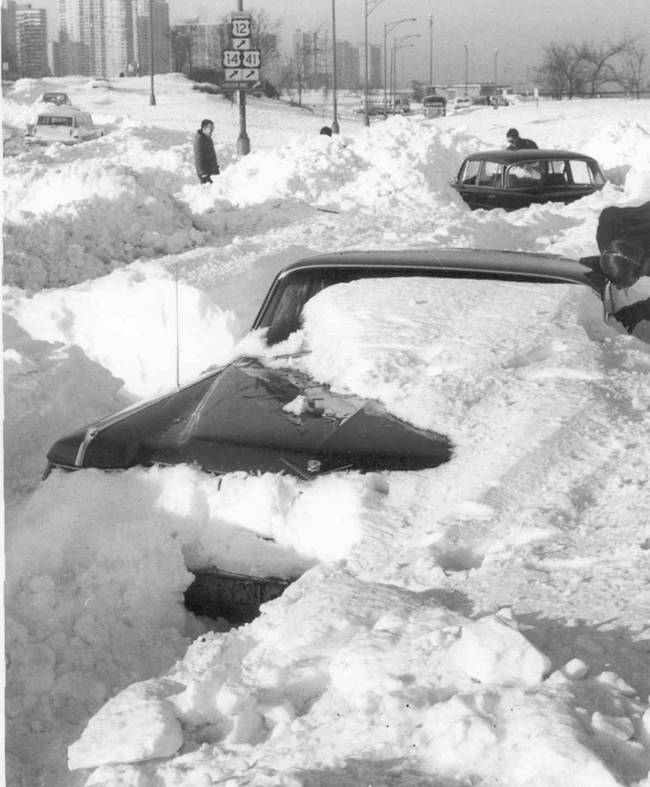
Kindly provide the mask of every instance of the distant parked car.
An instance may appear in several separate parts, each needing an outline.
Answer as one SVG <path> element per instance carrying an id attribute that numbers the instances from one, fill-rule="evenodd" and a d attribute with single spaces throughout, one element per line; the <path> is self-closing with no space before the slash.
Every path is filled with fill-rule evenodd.
<path id="1" fill-rule="evenodd" d="M 447 103 L 447 107 L 449 111 L 453 112 L 462 110 L 470 108 L 473 106 L 473 102 L 471 98 L 467 96 L 461 96 L 449 100 Z"/>
<path id="2" fill-rule="evenodd" d="M 51 109 L 39 113 L 35 124 L 29 124 L 25 133 L 25 139 L 30 144 L 41 144 L 60 143 L 70 145 L 98 138 L 104 134 L 103 129 L 94 125 L 91 115 L 73 106 L 52 106 Z"/>
<path id="3" fill-rule="evenodd" d="M 89 84 L 90 87 L 96 89 L 112 89 L 112 85 L 110 81 L 106 78 L 102 77 L 97 77 L 92 80 Z"/>
<path id="4" fill-rule="evenodd" d="M 58 106 L 65 105 L 72 105 L 72 102 L 68 94 L 64 92 L 47 92 L 40 95 L 39 101 L 41 102 L 53 104 Z"/>
<path id="5" fill-rule="evenodd" d="M 598 163 L 594 158 L 578 153 L 560 150 L 523 149 L 515 151 L 505 150 L 495 150 L 475 153 L 465 159 L 456 178 L 451 185 L 471 208 L 503 208 L 507 210 L 515 210 L 532 204 L 552 201 L 569 203 L 602 189 L 606 181 Z"/>

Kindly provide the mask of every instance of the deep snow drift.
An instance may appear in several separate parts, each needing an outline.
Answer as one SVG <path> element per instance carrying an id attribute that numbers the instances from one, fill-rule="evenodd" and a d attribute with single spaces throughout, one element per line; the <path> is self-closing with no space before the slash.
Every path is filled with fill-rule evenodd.
<path id="1" fill-rule="evenodd" d="M 249 101 L 251 154 L 239 161 L 235 154 L 237 109 L 173 76 L 158 79 L 158 107 L 148 107 L 146 80 L 121 80 L 101 95 L 80 78 L 19 83 L 5 99 L 5 489 L 7 508 L 7 783 L 12 785 L 278 785 L 435 784 L 581 785 L 650 784 L 650 655 L 650 348 L 604 322 L 597 298 L 574 287 L 523 287 L 515 305 L 495 286 L 487 296 L 457 283 L 441 298 L 430 282 L 341 286 L 324 291 L 307 305 L 304 327 L 288 341 L 311 351 L 298 361 L 311 375 L 340 389 L 379 399 L 402 419 L 452 435 L 456 449 L 451 463 L 415 473 L 333 474 L 308 484 L 286 476 L 230 474 L 220 481 L 188 467 L 53 475 L 39 484 L 46 448 L 66 431 L 225 361 L 244 346 L 264 353 L 261 337 L 243 338 L 273 275 L 283 265 L 310 253 L 340 249 L 459 246 L 547 251 L 575 257 L 594 253 L 597 214 L 605 204 L 637 204 L 650 198 L 650 104 L 624 100 L 527 104 L 427 121 L 417 115 L 364 126 L 344 112 L 340 137 L 319 137 L 326 110 L 313 114 L 271 101 Z M 504 131 L 513 124 L 542 146 L 574 149 L 596 156 L 611 181 L 601 193 L 568 206 L 551 204 L 513 212 L 470 212 L 447 184 L 468 151 L 503 146 Z M 252 624 L 220 634 L 185 612 L 180 600 L 194 569 L 214 563 L 243 572 L 301 577 Z M 23 149 L 19 133 L 41 91 L 60 86 L 110 130 L 103 139 L 75 148 Z M 207 189 L 194 182 L 190 135 L 203 116 L 214 118 L 222 175 Z M 409 309 L 390 316 L 398 294 Z"/>

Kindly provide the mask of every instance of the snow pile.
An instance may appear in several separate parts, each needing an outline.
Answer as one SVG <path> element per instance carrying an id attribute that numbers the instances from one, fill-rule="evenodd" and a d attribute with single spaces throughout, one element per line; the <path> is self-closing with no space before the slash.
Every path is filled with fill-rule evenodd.
<path id="1" fill-rule="evenodd" d="M 616 785 L 617 780 L 592 749 L 595 736 L 605 737 L 612 746 L 608 764 L 614 768 L 643 754 L 643 746 L 633 738 L 646 733 L 641 704 L 613 674 L 590 674 L 588 665 L 551 673 L 549 659 L 526 640 L 508 609 L 474 620 L 436 604 L 432 597 L 389 586 L 362 583 L 341 569 L 317 569 L 304 576 L 238 636 L 206 634 L 195 641 L 182 661 L 163 678 L 132 686 L 103 707 L 69 751 L 70 768 L 97 768 L 88 784 L 137 783 L 179 784 L 188 770 L 213 783 L 246 774 L 248 784 L 303 784 L 312 772 L 355 783 L 354 770 L 374 760 L 378 780 L 414 772 L 422 779 L 503 782 L 512 785 Z M 153 721 L 146 731 L 137 726 L 143 717 Z"/>
<path id="2" fill-rule="evenodd" d="M 108 91 L 92 90 L 84 78 L 19 82 L 5 100 L 5 259 L 5 340 L 5 491 L 7 503 L 7 771 L 10 784 L 157 786 L 244 781 L 252 785 L 506 783 L 510 785 L 647 785 L 650 766 L 650 680 L 647 657 L 650 494 L 650 358 L 647 346 L 603 323 L 599 301 L 576 286 L 519 286 L 516 303 L 498 283 L 355 283 L 324 291 L 309 304 L 303 326 L 284 347 L 311 351 L 293 363 L 336 388 L 376 398 L 409 422 L 441 430 L 455 441 L 453 459 L 437 469 L 415 473 L 335 474 L 306 483 L 279 475 L 211 477 L 187 466 L 113 474 L 55 472 L 39 486 L 46 450 L 55 438 L 174 383 L 177 301 L 182 379 L 248 348 L 265 355 L 258 336 L 237 344 L 277 269 L 310 253 L 350 248 L 461 246 L 548 251 L 576 257 L 594 253 L 597 214 L 607 204 L 637 204 L 650 198 L 647 103 L 620 100 L 528 104 L 437 119 L 395 118 L 363 127 L 359 118 L 343 117 L 340 138 L 318 137 L 319 119 L 274 101 L 249 101 L 250 157 L 236 158 L 237 109 L 170 74 L 158 80 L 159 106 L 149 107 L 147 79 L 120 80 Z M 547 204 L 516 211 L 469 211 L 447 184 L 467 152 L 504 146 L 504 130 L 513 125 L 545 147 L 566 147 L 595 154 L 612 180 L 601 192 L 571 205 Z M 194 570 L 211 565 L 259 576 L 301 577 L 251 624 L 225 633 L 210 632 L 181 605 Z M 38 94 L 53 88 L 64 90 L 111 130 L 103 139 L 75 148 L 25 149 L 17 135 Z M 200 117 L 215 117 L 222 174 L 209 188 L 195 184 L 190 139 Z"/>
<path id="3" fill-rule="evenodd" d="M 175 271 L 158 267 L 145 270 L 141 264 L 134 264 L 127 269 L 115 271 L 96 282 L 86 282 L 67 289 L 40 291 L 27 300 L 17 291 L 10 292 L 5 299 L 5 310 L 35 339 L 54 341 L 79 348 L 90 358 L 124 381 L 126 392 L 141 399 L 175 386 L 177 360 L 180 382 L 191 380 L 209 366 L 224 363 L 232 357 L 235 340 L 242 331 L 234 315 L 220 309 L 199 290 L 177 280 Z"/>

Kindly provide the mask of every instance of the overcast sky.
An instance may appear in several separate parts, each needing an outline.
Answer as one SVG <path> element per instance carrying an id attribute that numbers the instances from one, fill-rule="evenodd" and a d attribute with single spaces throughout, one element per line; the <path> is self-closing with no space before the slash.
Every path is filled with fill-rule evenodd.
<path id="1" fill-rule="evenodd" d="M 496 60 L 499 82 L 514 82 L 526 79 L 527 71 L 540 63 L 542 46 L 554 41 L 592 42 L 597 43 L 620 38 L 624 34 L 641 35 L 644 46 L 650 48 L 650 0 L 378 0 L 366 0 L 371 11 L 368 18 L 369 40 L 383 46 L 384 25 L 406 17 L 416 17 L 418 22 L 403 22 L 388 36 L 389 48 L 392 37 L 419 33 L 419 37 L 403 43 L 414 44 L 401 50 L 398 62 L 400 75 L 428 82 L 430 57 L 429 13 L 433 15 L 433 50 L 434 82 L 464 81 L 466 44 L 469 81 L 490 81 L 494 77 L 495 49 L 499 50 Z M 244 1 L 244 9 L 265 9 L 271 18 L 281 20 L 281 41 L 287 45 L 294 30 L 327 32 L 331 39 L 332 0 L 266 0 L 259 2 Z M 336 0 L 337 39 L 363 43 L 365 0 Z M 169 0 L 172 22 L 202 13 L 211 22 L 238 8 L 238 0 Z M 41 0 L 50 13 L 50 36 L 56 31 L 55 0 Z"/>

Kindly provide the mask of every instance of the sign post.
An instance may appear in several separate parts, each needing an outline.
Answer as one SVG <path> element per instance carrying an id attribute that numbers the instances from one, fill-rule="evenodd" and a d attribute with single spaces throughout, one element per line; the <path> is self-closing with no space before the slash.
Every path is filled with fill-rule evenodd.
<path id="1" fill-rule="evenodd" d="M 260 83 L 261 59 L 261 50 L 251 48 L 251 35 L 252 31 L 251 16 L 242 9 L 243 0 L 238 0 L 238 11 L 231 14 L 231 48 L 223 51 L 224 82 L 222 86 L 238 90 L 238 96 L 240 131 L 237 142 L 237 150 L 240 155 L 247 155 L 250 151 L 250 142 L 246 130 L 246 90 L 256 86 Z"/>

